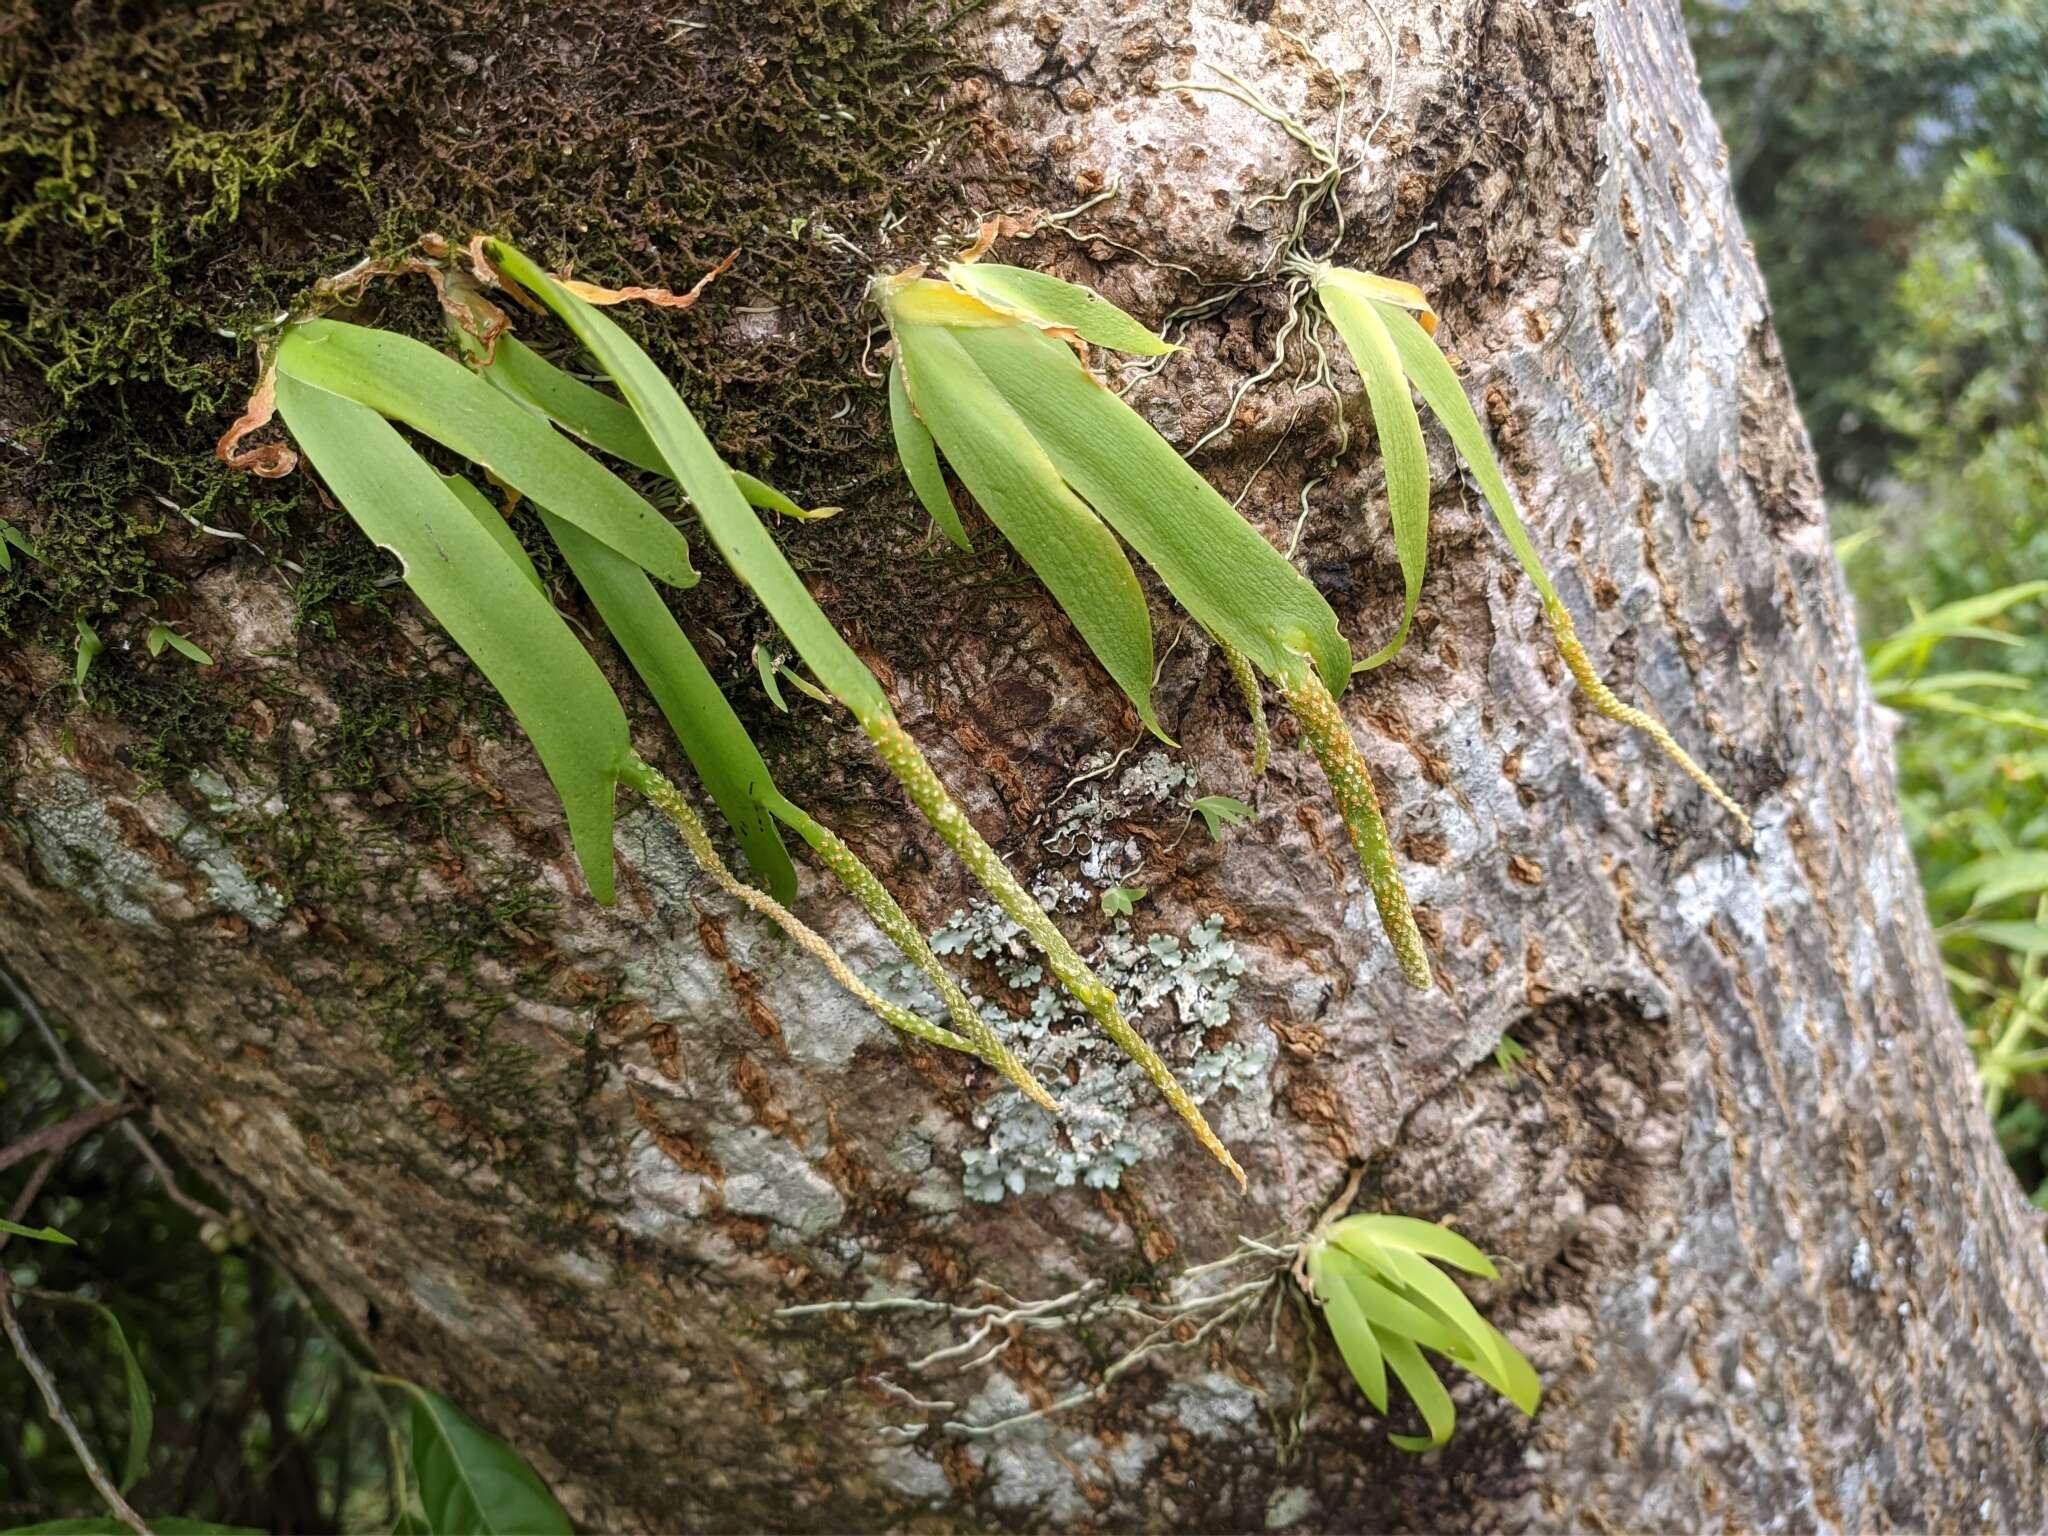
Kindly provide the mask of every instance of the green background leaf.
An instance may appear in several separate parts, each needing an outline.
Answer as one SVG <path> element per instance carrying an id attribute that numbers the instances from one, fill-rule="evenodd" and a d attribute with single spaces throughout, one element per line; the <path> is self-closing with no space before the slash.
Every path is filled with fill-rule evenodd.
<path id="1" fill-rule="evenodd" d="M 31 1228 L 0 1217 L 0 1232 L 68 1246 L 75 1246 L 75 1240 L 52 1227 Z"/>
<path id="2" fill-rule="evenodd" d="M 132 1527 L 110 1515 L 55 1520 L 5 1530 L 0 1536 L 134 1536 Z M 261 1532 L 249 1527 L 222 1525 L 181 1517 L 147 1516 L 144 1521 L 157 1536 L 265 1536 Z"/>
<path id="3" fill-rule="evenodd" d="M 446 1399 L 408 1383 L 414 1402 L 411 1424 L 411 1461 L 426 1528 L 436 1536 L 571 1536 L 569 1518 L 541 1479 L 510 1445 L 471 1422 Z"/>

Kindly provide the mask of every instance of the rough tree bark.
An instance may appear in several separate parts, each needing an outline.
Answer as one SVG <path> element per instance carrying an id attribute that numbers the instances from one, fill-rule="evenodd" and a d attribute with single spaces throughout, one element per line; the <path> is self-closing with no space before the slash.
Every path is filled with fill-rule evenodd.
<path id="1" fill-rule="evenodd" d="M 867 644 L 911 728 L 1012 859 L 1070 886 L 1069 929 L 1104 930 L 1094 898 L 1118 879 L 1150 888 L 1125 947 L 1109 963 L 1157 997 L 1141 1024 L 1174 1059 L 1222 1073 L 1210 1107 L 1253 1182 L 1244 1200 L 1104 1055 L 1038 1040 L 1091 1110 L 1067 1148 L 988 1074 L 907 1049 L 693 872 L 664 828 L 636 809 L 621 825 L 622 902 L 603 912 L 583 897 L 546 787 L 520 738 L 437 706 L 410 720 L 403 765 L 346 781 L 273 772 L 272 731 L 315 743 L 347 722 L 278 567 L 244 549 L 194 566 L 182 626 L 261 687 L 210 762 L 172 774 L 135 772 L 132 723 L 69 704 L 67 655 L 31 646 L 10 664 L 0 956 L 152 1100 L 158 1124 L 252 1211 L 392 1369 L 446 1389 L 529 1452 L 584 1521 L 623 1528 L 1107 1527 L 2041 1527 L 2048 1267 L 1981 1114 L 1894 807 L 1886 722 L 1870 700 L 1806 445 L 1672 0 L 1387 0 L 1321 13 L 1292 0 L 1079 0 L 1058 16 L 1004 0 L 954 29 L 953 122 L 918 170 L 956 232 L 991 206 L 1094 207 L 1010 256 L 1091 278 L 1145 319 L 1256 271 L 1281 237 L 1303 151 L 1227 98 L 1156 89 L 1226 66 L 1341 146 L 1346 260 L 1432 291 L 1541 545 L 1595 655 L 1755 810 L 1754 855 L 1668 765 L 1585 708 L 1544 642 L 1537 603 L 1438 444 L 1432 569 L 1416 641 L 1344 700 L 1377 775 L 1445 989 L 1404 989 L 1311 762 L 1286 738 L 1259 785 L 1222 660 L 1190 635 L 1170 652 L 1159 695 L 1182 754 L 1130 750 L 1135 723 L 1049 603 L 995 554 L 945 568 L 871 441 L 831 468 L 900 577 L 870 586 L 805 529 L 828 607 Z M 1533 1426 L 1476 1393 L 1447 1452 L 1410 1460 L 1288 1322 L 1147 1364 L 1087 1406 L 988 1440 L 946 1430 L 1087 1385 L 1121 1336 L 1033 1334 L 955 1377 L 907 1365 L 960 1333 L 899 1316 L 773 1321 L 793 1301 L 1154 1286 L 1247 1235 L 1300 1229 L 1360 1164 L 1366 1205 L 1449 1219 L 1509 1264 L 1484 1304 L 1541 1369 L 1549 1394 Z M 1331 404 L 1287 366 L 1197 460 L 1283 546 L 1308 488 L 1299 556 L 1368 650 L 1392 623 L 1399 581 L 1365 444 L 1330 472 Z M 788 789 L 821 799 L 930 925 L 973 894 L 840 728 L 817 713 L 778 740 Z M 1171 439 L 1190 446 L 1266 359 L 1282 315 L 1258 289 L 1191 330 L 1189 351 L 1130 395 Z M 463 58 L 485 75 L 521 58 L 523 100 L 552 102 L 608 60 L 513 18 Z M 405 605 L 360 629 L 439 701 L 474 687 L 433 627 Z M 1261 813 L 1217 846 L 1188 823 L 1184 766 Z M 829 886 L 807 873 L 801 909 L 870 964 L 883 951 Z M 778 317 L 713 311 L 702 348 L 769 346 Z M 336 880 L 289 882 L 274 838 L 308 826 Z M 598 7 L 615 38 L 674 37 L 635 11 Z M 897 258 L 879 232 L 834 227 L 878 266 Z M 1121 1171 L 1115 1188 L 1053 1187 L 1060 1170 Z M 1291 1455 L 1275 1437 L 1306 1389 L 1315 1399 Z M 1507 1033 L 1531 1053 L 1513 1082 L 1491 1060 Z M 802 89 L 731 68 L 714 89 Z M 694 275 L 651 251 L 635 280 Z M 258 232 L 296 217 L 274 205 L 239 215 Z M 880 422 L 871 375 L 856 420 Z"/>

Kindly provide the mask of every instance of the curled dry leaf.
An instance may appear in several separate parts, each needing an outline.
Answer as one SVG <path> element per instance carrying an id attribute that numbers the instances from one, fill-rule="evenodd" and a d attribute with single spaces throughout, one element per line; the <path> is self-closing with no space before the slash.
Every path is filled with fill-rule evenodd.
<path id="1" fill-rule="evenodd" d="M 440 307 L 450 322 L 477 342 L 484 362 L 488 364 L 494 356 L 497 341 L 510 327 L 510 318 L 501 307 L 491 301 L 463 274 L 436 263 L 415 263 L 416 269 L 425 272 L 433 284 Z"/>
<path id="2" fill-rule="evenodd" d="M 989 219 L 980 226 L 974 241 L 957 259 L 963 264 L 973 264 L 989 251 L 1000 238 L 1027 237 L 1036 232 L 1040 215 L 1028 213 L 1022 217 L 1003 215 Z"/>
<path id="3" fill-rule="evenodd" d="M 244 410 L 217 443 L 216 454 L 229 468 L 250 472 L 262 478 L 281 478 L 294 472 L 299 457 L 288 445 L 271 441 L 244 450 L 239 446 L 246 436 L 269 425 L 275 414 L 275 376 L 274 359 L 266 359 L 258 383 Z"/>
<path id="4" fill-rule="evenodd" d="M 489 300 L 469 278 L 449 264 L 450 247 L 445 237 L 431 231 L 418 237 L 416 248 L 422 254 L 366 259 L 313 285 L 317 300 L 355 302 L 375 279 L 422 274 L 432 282 L 441 308 L 455 326 L 477 340 L 487 361 L 492 355 L 497 340 L 509 327 L 509 319 L 501 308 Z M 315 303 L 314 314 L 325 312 L 326 303 Z M 493 281 L 488 275 L 479 270 L 480 281 Z"/>
<path id="5" fill-rule="evenodd" d="M 482 233 L 476 233 L 466 248 L 473 276 L 479 284 L 500 289 L 509 294 L 522 307 L 535 314 L 546 314 L 545 308 L 523 289 L 519 284 L 505 276 L 486 254 L 485 247 L 489 237 Z"/>
<path id="6" fill-rule="evenodd" d="M 613 289 L 574 280 L 564 273 L 556 278 L 563 288 L 590 304 L 604 306 L 637 301 L 665 308 L 686 309 L 693 306 L 707 286 L 735 263 L 741 252 L 736 248 L 684 293 L 678 294 L 667 288 L 635 286 Z"/>

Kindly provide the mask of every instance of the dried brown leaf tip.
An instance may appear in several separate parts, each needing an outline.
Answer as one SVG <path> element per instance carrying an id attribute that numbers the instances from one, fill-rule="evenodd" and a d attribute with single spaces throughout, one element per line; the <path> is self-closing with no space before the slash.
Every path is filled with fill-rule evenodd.
<path id="1" fill-rule="evenodd" d="M 956 259 L 963 264 L 971 264 L 981 259 L 1001 238 L 1028 237 L 1036 232 L 1040 215 L 1028 214 L 1021 217 L 1004 215 L 989 219 L 981 225 L 973 243 Z"/>
<path id="2" fill-rule="evenodd" d="M 298 464 L 298 455 L 283 442 L 267 442 L 245 449 L 239 446 L 245 437 L 269 425 L 275 414 L 275 369 L 273 360 L 266 358 L 258 383 L 243 412 L 220 438 L 216 448 L 217 457 L 229 468 L 249 472 L 263 478 L 281 478 L 291 474 Z"/>
<path id="3" fill-rule="evenodd" d="M 417 239 L 414 253 L 382 258 L 368 258 L 315 284 L 312 313 L 321 313 L 334 302 L 355 303 L 373 282 L 383 278 L 424 275 L 432 282 L 441 308 L 456 327 L 479 342 L 486 363 L 493 357 L 496 340 L 509 329 L 509 316 L 482 293 L 478 283 L 495 284 L 495 277 L 480 267 L 478 282 L 474 282 L 449 261 L 451 248 L 445 238 L 430 231 Z M 478 263 L 481 255 L 472 247 L 472 266 Z"/>
<path id="4" fill-rule="evenodd" d="M 520 286 L 502 273 L 486 254 L 485 247 L 491 237 L 477 232 L 466 247 L 473 276 L 480 285 L 501 289 L 527 310 L 538 315 L 545 315 L 546 309 Z"/>
<path id="5" fill-rule="evenodd" d="M 678 294 L 668 288 L 636 286 L 614 289 L 586 283 L 572 278 L 564 271 L 556 277 L 563 288 L 592 305 L 609 306 L 629 302 L 641 302 L 664 308 L 687 309 L 695 304 L 709 284 L 732 267 L 742 252 L 736 248 L 684 293 Z"/>

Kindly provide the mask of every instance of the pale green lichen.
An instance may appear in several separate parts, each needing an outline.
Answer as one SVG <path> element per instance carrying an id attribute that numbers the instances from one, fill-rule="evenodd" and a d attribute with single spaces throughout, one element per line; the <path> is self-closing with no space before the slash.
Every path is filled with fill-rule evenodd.
<path id="1" fill-rule="evenodd" d="M 934 951 L 984 962 L 1023 1006 L 1014 1014 L 979 996 L 973 1000 L 1042 1080 L 1061 1084 L 1062 1117 L 1056 1122 L 1011 1091 L 992 1095 L 974 1113 L 983 1142 L 962 1156 L 962 1186 L 968 1197 L 983 1201 L 1065 1187 L 1111 1188 L 1160 1138 L 1145 1115 L 1146 1074 L 1089 1025 L 1087 1016 L 1051 977 L 1023 927 L 992 902 L 983 901 L 953 914 L 931 939 Z M 1088 959 L 1129 1017 L 1143 1021 L 1151 1041 L 1199 1104 L 1255 1090 L 1273 1065 L 1274 1047 L 1265 1037 L 1210 1047 L 1209 1038 L 1229 1029 L 1244 962 L 1223 932 L 1220 914 L 1198 919 L 1182 933 L 1143 931 L 1117 918 Z M 1041 845 L 1064 864 L 1041 872 L 1031 893 L 1046 910 L 1078 913 L 1098 908 L 1100 892 L 1137 874 L 1144 846 L 1118 826 L 1133 820 L 1183 823 L 1197 786 L 1193 771 L 1154 751 L 1111 778 L 1106 758 L 1084 765 L 1084 781 L 1056 809 Z M 923 981 L 908 964 L 880 967 L 867 978 L 884 993 L 915 998 Z"/>
<path id="2" fill-rule="evenodd" d="M 161 928 L 160 913 L 174 913 L 190 899 L 180 883 L 137 847 L 109 812 L 104 798 L 88 779 L 67 769 L 56 773 L 23 818 L 22 828 L 49 878 L 110 918 L 138 928 Z M 256 928 L 269 929 L 281 918 L 285 905 L 278 893 L 250 874 L 214 829 L 186 816 L 171 802 L 151 801 L 141 808 L 152 831 L 158 832 L 170 853 L 207 882 L 201 906 L 243 918 Z"/>

